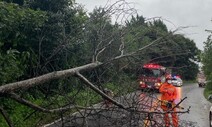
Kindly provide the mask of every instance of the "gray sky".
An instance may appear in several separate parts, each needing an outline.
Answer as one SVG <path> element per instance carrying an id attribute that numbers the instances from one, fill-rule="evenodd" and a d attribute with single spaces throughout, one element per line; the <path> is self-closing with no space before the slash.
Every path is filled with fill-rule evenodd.
<path id="1" fill-rule="evenodd" d="M 209 29 L 212 30 L 212 13 L 211 15 L 212 9 L 212 0 L 125 0 L 125 1 L 134 3 L 133 7 L 137 10 L 139 15 L 143 15 L 146 18 L 157 17 L 161 17 L 170 30 L 174 30 L 179 27 L 189 26 L 191 26 L 178 32 L 183 34 L 194 41 L 199 49 L 203 50 L 203 42 L 206 40 L 209 33 L 205 32 L 205 29 Z M 76 0 L 76 2 L 81 4 L 84 5 L 85 9 L 90 12 L 94 9 L 95 6 L 104 6 L 107 2 L 108 0 Z M 109 1 L 113 3 L 117 0 L 109 0 Z"/>

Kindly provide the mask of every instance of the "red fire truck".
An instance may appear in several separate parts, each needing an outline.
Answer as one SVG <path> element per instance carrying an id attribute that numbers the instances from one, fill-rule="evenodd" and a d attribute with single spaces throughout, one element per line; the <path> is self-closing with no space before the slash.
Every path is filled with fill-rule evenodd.
<path id="1" fill-rule="evenodd" d="M 158 90 L 161 85 L 163 81 L 161 80 L 164 80 L 165 82 L 166 68 L 158 64 L 149 63 L 144 65 L 143 65 L 139 72 L 139 88 L 142 89 L 146 89 L 146 88 L 150 89 L 154 89 Z"/>

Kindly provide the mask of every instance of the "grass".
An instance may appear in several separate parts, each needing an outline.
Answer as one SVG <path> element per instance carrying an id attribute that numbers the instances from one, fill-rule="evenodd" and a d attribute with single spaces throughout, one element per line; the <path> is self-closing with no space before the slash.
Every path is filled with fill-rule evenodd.
<path id="1" fill-rule="evenodd" d="M 74 112 L 76 112 L 76 110 L 74 109 L 64 112 L 62 113 L 64 114 L 58 113 L 51 113 L 53 114 L 48 113 L 44 113 L 37 111 L 33 110 L 30 108 L 13 101 L 14 100 L 7 100 L 7 103 L 11 105 L 10 106 L 11 110 L 8 112 L 10 117 L 12 121 L 16 127 L 20 127 L 39 126 L 42 124 L 50 123 L 56 119 L 59 119 L 61 116 L 62 115 L 64 116 Z M 52 109 L 57 108 L 64 105 L 69 103 L 73 103 L 77 105 L 84 106 L 88 106 L 94 104 L 102 100 L 101 96 L 97 95 L 95 92 L 88 88 L 81 90 L 80 91 L 77 95 L 77 90 L 75 90 L 69 93 L 64 96 L 60 95 L 56 95 L 51 97 L 47 99 L 41 98 L 33 99 L 29 99 L 35 104 L 40 105 L 43 107 L 49 108 Z M 6 127 L 8 126 L 3 117 L 0 114 L 0 127 Z M 40 123 L 38 126 L 37 123 Z M 71 101 L 74 100 L 73 102 Z"/>
<path id="2" fill-rule="evenodd" d="M 64 114 L 58 113 L 54 113 L 52 114 L 35 111 L 29 108 L 11 100 L 9 100 L 10 105 L 12 105 L 11 108 L 13 108 L 12 112 L 9 113 L 10 117 L 15 124 L 16 127 L 22 127 L 35 126 L 39 126 L 43 125 L 47 123 L 50 123 L 56 119 L 58 119 L 62 116 L 65 116 L 72 113 L 77 111 L 75 109 L 62 113 Z M 51 96 L 50 98 L 46 99 L 41 98 L 35 99 L 28 97 L 28 99 L 35 103 L 44 107 L 51 108 L 56 108 L 63 105 L 71 102 L 72 103 L 82 106 L 87 106 L 95 104 L 102 101 L 102 97 L 89 88 L 85 88 L 85 89 L 80 90 L 79 94 L 77 89 L 65 95 L 61 95 Z M 104 88 L 105 87 L 112 90 L 116 96 L 120 96 L 130 92 L 135 91 L 136 85 L 137 87 L 137 82 L 136 82 L 129 79 L 120 83 L 110 83 L 104 84 Z M 1 115 L 0 117 L 0 127 L 7 127 L 7 124 Z M 39 125 L 36 123 L 40 123 Z M 25 117 L 28 116 L 28 118 Z"/>
<path id="3" fill-rule="evenodd" d="M 212 103 L 212 99 L 210 100 L 208 100 L 209 95 L 212 95 L 212 82 L 209 82 L 209 84 L 208 82 L 204 91 L 204 95 L 206 99 Z"/>

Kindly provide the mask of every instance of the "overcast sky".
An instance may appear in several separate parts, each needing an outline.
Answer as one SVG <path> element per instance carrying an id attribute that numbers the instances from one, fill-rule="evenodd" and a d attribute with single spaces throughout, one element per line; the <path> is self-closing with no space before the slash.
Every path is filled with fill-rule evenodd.
<path id="1" fill-rule="evenodd" d="M 164 22 L 168 27 L 171 31 L 179 27 L 190 26 L 192 26 L 182 31 L 179 31 L 187 37 L 194 41 L 199 49 L 203 50 L 203 42 L 207 39 L 208 33 L 204 30 L 208 29 L 212 30 L 212 0 L 125 0 L 125 1 L 134 3 L 134 8 L 139 11 L 138 12 L 139 15 L 143 15 L 145 18 L 158 17 L 162 17 Z M 94 6 L 104 6 L 107 2 L 108 0 L 76 0 L 76 2 L 81 4 L 84 5 L 85 9 L 90 12 L 96 7 Z M 109 0 L 109 1 L 113 3 L 117 0 Z"/>

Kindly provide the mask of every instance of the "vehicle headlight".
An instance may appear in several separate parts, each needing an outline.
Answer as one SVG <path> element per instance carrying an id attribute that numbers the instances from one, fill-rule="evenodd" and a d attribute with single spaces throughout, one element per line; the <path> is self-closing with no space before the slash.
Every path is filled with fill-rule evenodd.
<path id="1" fill-rule="evenodd" d="M 138 82 L 141 84 L 144 84 L 144 82 L 142 81 Z"/>
<path id="2" fill-rule="evenodd" d="M 161 83 L 155 83 L 155 86 L 161 86 Z"/>

